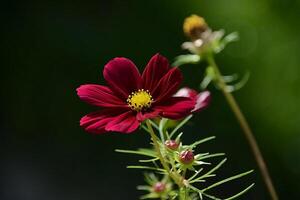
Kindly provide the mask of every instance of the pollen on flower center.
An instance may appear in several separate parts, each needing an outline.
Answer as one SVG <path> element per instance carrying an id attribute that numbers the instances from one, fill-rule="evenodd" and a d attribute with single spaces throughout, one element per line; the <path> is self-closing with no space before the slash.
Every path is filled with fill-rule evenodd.
<path id="1" fill-rule="evenodd" d="M 148 90 L 140 89 L 139 90 L 131 93 L 131 95 L 129 95 L 127 99 L 127 103 L 131 108 L 131 109 L 140 112 L 138 111 L 144 110 L 150 107 L 153 101 L 153 99 L 151 95 Z"/>

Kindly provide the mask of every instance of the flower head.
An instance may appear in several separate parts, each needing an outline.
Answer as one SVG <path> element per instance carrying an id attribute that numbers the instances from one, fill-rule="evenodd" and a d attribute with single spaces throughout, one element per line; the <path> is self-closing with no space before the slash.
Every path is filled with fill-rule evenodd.
<path id="1" fill-rule="evenodd" d="M 204 19 L 204 18 L 201 17 L 197 15 L 191 15 L 191 16 L 186 18 L 184 21 L 183 26 L 183 30 L 186 36 L 190 37 L 192 40 L 197 39 L 198 39 L 205 30 L 207 30 L 208 27 Z"/>
<path id="2" fill-rule="evenodd" d="M 173 96 L 177 90 L 182 80 L 182 75 L 178 68 L 171 68 L 166 58 L 156 53 L 151 59 L 141 75 L 133 62 L 126 58 L 116 58 L 108 62 L 104 67 L 103 74 L 108 86 L 89 84 L 82 85 L 77 89 L 77 93 L 81 100 L 100 108 L 100 110 L 89 114 L 85 116 L 80 120 L 80 124 L 87 132 L 99 134 L 111 131 L 126 133 L 130 133 L 137 129 L 142 121 L 149 118 L 162 117 L 173 119 L 179 119 L 187 116 L 194 107 L 194 99 L 187 97 L 175 97 Z"/>
<path id="3" fill-rule="evenodd" d="M 198 55 L 204 54 L 208 52 L 219 52 L 222 48 L 220 44 L 221 40 L 224 35 L 224 31 L 222 30 L 216 31 L 212 31 L 206 23 L 204 19 L 204 18 L 201 17 L 197 15 L 190 15 L 192 16 L 186 18 L 184 22 L 183 27 L 184 33 L 192 40 L 189 42 L 185 42 L 182 44 L 182 48 L 188 50 L 192 53 Z"/>
<path id="4" fill-rule="evenodd" d="M 211 96 L 209 91 L 204 91 L 199 93 L 196 91 L 190 88 L 186 87 L 179 89 L 178 92 L 173 96 L 178 97 L 188 97 L 193 99 L 194 103 L 194 107 L 192 111 L 190 112 L 198 112 L 206 108 L 209 104 L 211 100 Z"/>

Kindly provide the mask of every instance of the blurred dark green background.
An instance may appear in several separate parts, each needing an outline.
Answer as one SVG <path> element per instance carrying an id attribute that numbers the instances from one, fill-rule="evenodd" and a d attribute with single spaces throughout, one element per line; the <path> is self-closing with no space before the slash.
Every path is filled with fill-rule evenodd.
<path id="1" fill-rule="evenodd" d="M 251 125 L 269 166 L 270 171 L 281 199 L 300 199 L 299 191 L 300 187 L 300 62 L 300 0 L 173 0 L 141 1 L 137 0 L 85 1 L 7 1 L 1 5 L 2 49 L 1 70 L 1 153 L 1 200 L 129 200 L 136 199 L 141 194 L 134 187 L 143 182 L 141 171 L 125 170 L 125 165 L 135 163 L 137 157 L 114 153 L 115 148 L 131 149 L 149 146 L 149 136 L 142 132 L 126 135 L 112 133 L 99 136 L 88 135 L 78 125 L 80 117 L 96 109 L 80 101 L 76 95 L 75 90 L 81 83 L 103 83 L 102 72 L 104 64 L 114 57 L 121 56 L 130 58 L 142 69 L 154 53 L 159 52 L 171 59 L 183 52 L 180 47 L 185 38 L 182 32 L 182 22 L 185 17 L 194 13 L 204 16 L 209 24 L 214 29 L 224 28 L 227 32 L 238 31 L 241 37 L 240 41 L 231 45 L 216 58 L 224 74 L 251 72 L 250 80 L 244 88 L 235 94 Z M 207 136 L 216 135 L 218 139 L 202 147 L 203 152 L 226 152 L 230 161 L 219 173 L 219 178 L 229 176 L 256 167 L 253 157 L 234 117 L 220 92 L 211 87 L 213 100 L 210 108 L 195 116 L 193 123 L 185 129 L 185 141 L 189 142 Z M 254 181 L 257 186 L 240 199 L 269 199 L 258 171 L 253 174 L 241 181 L 227 185 L 213 193 L 227 196 Z M 202 76 L 204 66 L 191 65 L 182 67 L 185 78 L 185 84 L 196 89 Z"/>

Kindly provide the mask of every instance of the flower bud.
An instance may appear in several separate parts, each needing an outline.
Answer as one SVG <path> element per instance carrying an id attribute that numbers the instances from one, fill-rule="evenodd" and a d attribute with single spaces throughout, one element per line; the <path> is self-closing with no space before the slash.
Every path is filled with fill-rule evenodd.
<path id="1" fill-rule="evenodd" d="M 161 193 L 164 192 L 165 188 L 166 190 L 166 185 L 165 184 L 161 182 L 158 182 L 154 184 L 153 187 L 153 191 L 157 193 Z"/>
<path id="2" fill-rule="evenodd" d="M 165 146 L 169 149 L 173 150 L 177 150 L 178 146 L 179 148 L 179 143 L 178 143 L 174 140 L 168 140 L 166 141 L 165 142 Z"/>
<path id="3" fill-rule="evenodd" d="M 208 27 L 204 19 L 204 18 L 201 17 L 197 15 L 191 15 L 191 16 L 186 18 L 184 21 L 183 26 L 183 30 L 186 36 L 190 37 L 193 40 L 199 39 L 202 33 L 206 31 Z"/>
<path id="4" fill-rule="evenodd" d="M 182 151 L 179 156 L 179 159 L 181 163 L 188 165 L 192 163 L 193 163 L 194 159 L 194 155 L 192 151 L 190 150 L 184 150 L 186 151 Z"/>

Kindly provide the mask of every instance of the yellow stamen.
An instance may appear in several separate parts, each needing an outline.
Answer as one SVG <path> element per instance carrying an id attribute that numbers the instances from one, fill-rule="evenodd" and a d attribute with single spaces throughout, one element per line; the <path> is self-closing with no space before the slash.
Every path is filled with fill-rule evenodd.
<path id="1" fill-rule="evenodd" d="M 153 101 L 153 99 L 151 95 L 148 90 L 140 89 L 139 90 L 131 93 L 131 95 L 129 95 L 127 99 L 127 103 L 131 109 L 137 111 L 137 112 L 148 109 L 151 105 Z"/>
<path id="2" fill-rule="evenodd" d="M 201 17 L 197 15 L 191 15 L 191 16 L 186 18 L 184 21 L 183 26 L 183 30 L 186 35 L 192 39 L 198 39 L 201 33 L 203 32 L 208 28 L 206 23 L 204 19 L 204 18 Z"/>

